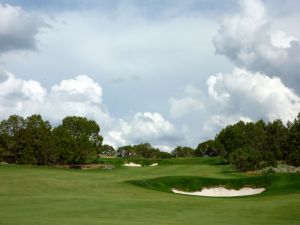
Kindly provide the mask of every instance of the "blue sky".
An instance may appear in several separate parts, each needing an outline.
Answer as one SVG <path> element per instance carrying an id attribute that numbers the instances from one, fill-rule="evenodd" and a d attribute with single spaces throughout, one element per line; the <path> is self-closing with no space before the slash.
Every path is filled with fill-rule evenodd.
<path id="1" fill-rule="evenodd" d="M 147 142 L 169 151 L 176 145 L 185 145 L 195 147 L 198 143 L 213 137 L 223 127 L 239 120 L 252 121 L 262 118 L 269 122 L 279 117 L 285 122 L 294 118 L 300 110 L 300 76 L 297 68 L 300 62 L 299 44 L 300 30 L 298 25 L 300 8 L 299 1 L 291 0 L 282 5 L 281 1 L 261 1 L 257 0 L 225 1 L 192 0 L 188 1 L 122 1 L 65 0 L 29 1 L 0 1 L 0 99 L 0 115 L 2 120 L 12 114 L 27 116 L 34 113 L 40 113 L 46 119 L 56 124 L 66 115 L 86 116 L 99 122 L 106 143 L 117 146 Z"/>

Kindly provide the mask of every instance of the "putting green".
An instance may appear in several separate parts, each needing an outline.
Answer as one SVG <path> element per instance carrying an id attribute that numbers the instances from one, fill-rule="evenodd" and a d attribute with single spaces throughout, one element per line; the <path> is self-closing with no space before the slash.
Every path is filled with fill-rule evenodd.
<path id="1" fill-rule="evenodd" d="M 121 166 L 111 170 L 88 170 L 62 169 L 43 167 L 12 165 L 0 165 L 0 225 L 50 225 L 61 224 L 66 225 L 121 224 L 182 224 L 186 225 L 195 224 L 300 224 L 300 202 L 299 175 L 295 174 L 279 177 L 277 181 L 270 184 L 273 188 L 260 195 L 227 199 L 178 195 L 165 191 L 151 189 L 131 184 L 129 180 L 140 181 L 179 177 L 190 177 L 233 180 L 242 178 L 249 179 L 249 175 L 233 171 L 229 166 L 216 163 L 216 159 L 180 159 L 161 161 L 157 167 L 151 167 L 129 168 Z"/>

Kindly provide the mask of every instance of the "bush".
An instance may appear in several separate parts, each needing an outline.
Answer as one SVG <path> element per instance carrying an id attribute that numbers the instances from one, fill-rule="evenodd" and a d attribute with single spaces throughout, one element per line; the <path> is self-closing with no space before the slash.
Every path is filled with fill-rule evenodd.
<path id="1" fill-rule="evenodd" d="M 229 163 L 234 166 L 241 171 L 254 170 L 258 169 L 259 165 L 259 164 L 262 160 L 262 157 L 260 152 L 250 147 L 245 147 L 236 150 L 231 153 L 230 154 L 228 158 Z"/>

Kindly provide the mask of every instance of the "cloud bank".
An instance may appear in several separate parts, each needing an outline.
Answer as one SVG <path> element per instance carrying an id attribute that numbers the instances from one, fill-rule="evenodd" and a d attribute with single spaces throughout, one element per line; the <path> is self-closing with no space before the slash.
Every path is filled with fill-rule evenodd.
<path id="1" fill-rule="evenodd" d="M 184 115 L 189 114 L 192 112 L 198 112 L 196 113 L 202 112 L 200 111 L 204 109 L 204 105 L 201 99 L 202 98 L 202 94 L 201 90 L 192 85 L 189 85 L 184 88 L 183 93 L 183 97 L 173 97 L 169 99 L 170 107 L 170 113 L 172 117 L 177 118 L 183 117 Z"/>
<path id="2" fill-rule="evenodd" d="M 273 76 L 279 76 L 287 86 L 294 88 L 299 94 L 300 90 L 300 82 L 299 69 L 298 69 L 300 62 L 300 43 L 297 37 L 287 34 L 283 31 L 274 29 L 271 22 L 268 17 L 266 10 L 263 4 L 260 0 L 245 0 L 240 2 L 240 13 L 234 15 L 224 19 L 221 23 L 219 30 L 213 41 L 217 53 L 225 56 L 233 62 L 236 66 L 245 68 L 253 72 L 261 72 Z"/>
<path id="3" fill-rule="evenodd" d="M 272 121 L 279 118 L 286 122 L 295 118 L 300 111 L 300 99 L 299 95 L 300 87 L 300 76 L 297 68 L 300 64 L 300 55 L 299 42 L 297 38 L 282 31 L 273 29 L 272 23 L 269 19 L 265 8 L 262 2 L 258 0 L 245 0 L 240 2 L 240 12 L 232 16 L 227 17 L 221 22 L 218 32 L 213 39 L 213 43 L 217 53 L 223 55 L 229 59 L 236 67 L 232 72 L 226 73 L 219 73 L 208 77 L 206 84 L 207 91 L 200 94 L 191 94 L 185 91 L 180 96 L 170 98 L 170 115 L 176 118 L 184 116 L 189 117 L 193 117 L 195 123 L 202 128 L 197 130 L 204 139 L 211 138 L 221 129 L 227 125 L 235 123 L 241 120 L 247 122 L 262 119 L 268 121 Z M 195 86 L 194 88 L 199 90 L 200 87 Z M 193 113 L 198 111 L 198 116 Z M 185 89 L 190 88 L 187 85 Z"/>
<path id="4" fill-rule="evenodd" d="M 115 143 L 119 146 L 132 144 L 143 143 L 147 142 L 157 146 L 172 146 L 177 144 L 183 141 L 184 137 L 182 133 L 170 122 L 165 119 L 161 114 L 157 113 L 143 112 L 145 113 L 138 112 L 131 119 L 127 121 L 123 120 L 119 120 L 115 127 L 110 131 L 108 133 L 107 138 L 107 142 L 112 144 Z"/>
<path id="5" fill-rule="evenodd" d="M 44 27 L 48 26 L 41 17 L 36 15 L 25 12 L 22 8 L 5 4 L 0 3 L 0 54 L 11 51 L 16 50 L 31 50 L 36 49 L 36 36 L 39 31 Z"/>
<path id="6" fill-rule="evenodd" d="M 300 99 L 294 91 L 284 85 L 278 77 L 270 77 L 261 73 L 253 73 L 243 69 L 235 69 L 231 74 L 219 74 L 210 76 L 207 81 L 208 93 L 211 99 L 216 102 L 218 108 L 223 114 L 232 115 L 237 114 L 256 119 L 262 118 L 271 121 L 280 118 L 285 122 L 294 119 L 300 111 Z"/>
<path id="7" fill-rule="evenodd" d="M 178 129 L 172 123 L 167 120 L 159 113 L 143 112 L 135 113 L 133 117 L 127 120 L 113 117 L 109 113 L 102 99 L 103 95 L 102 87 L 91 79 L 88 75 L 79 75 L 72 79 L 63 80 L 58 84 L 51 87 L 49 91 L 38 82 L 33 80 L 25 80 L 17 78 L 15 75 L 6 71 L 1 71 L 0 76 L 0 111 L 1 119 L 7 118 L 9 115 L 16 114 L 26 116 L 39 113 L 46 119 L 54 124 L 58 124 L 63 118 L 70 115 L 83 116 L 96 121 L 100 124 L 105 143 L 112 144 L 115 148 L 122 145 L 135 144 L 145 142 L 166 147 L 178 142 L 183 141 L 183 137 Z"/>

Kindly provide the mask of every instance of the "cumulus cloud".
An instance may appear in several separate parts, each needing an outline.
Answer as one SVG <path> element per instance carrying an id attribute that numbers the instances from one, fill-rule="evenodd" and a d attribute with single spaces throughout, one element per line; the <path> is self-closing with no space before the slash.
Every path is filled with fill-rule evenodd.
<path id="1" fill-rule="evenodd" d="M 202 94 L 201 90 L 192 85 L 189 85 L 184 88 L 183 93 L 183 97 L 179 97 L 177 98 L 173 97 L 169 99 L 170 107 L 170 112 L 171 116 L 175 118 L 179 118 L 187 114 L 194 112 L 199 112 L 204 109 L 204 105 L 202 101 Z"/>
<path id="2" fill-rule="evenodd" d="M 38 82 L 33 80 L 23 80 L 18 78 L 14 75 L 6 71 L 2 71 L 0 74 L 0 87 L 1 91 L 0 96 L 0 108 L 1 116 L 6 117 L 12 114 L 17 114 L 25 116 L 37 113 L 41 113 L 46 119 L 56 123 L 66 116 L 72 114 L 82 116 L 86 116 L 101 122 L 108 123 L 110 119 L 109 115 L 106 111 L 104 104 L 102 102 L 102 89 L 100 85 L 96 83 L 86 75 L 77 75 L 74 79 L 64 80 L 59 84 L 52 87 L 49 92 Z"/>
<path id="3" fill-rule="evenodd" d="M 211 137 L 221 130 L 222 129 L 227 126 L 227 125 L 236 123 L 240 121 L 249 122 L 250 122 L 254 121 L 250 118 L 236 114 L 234 115 L 214 115 L 210 118 L 204 122 L 203 126 L 203 130 L 206 134 L 207 135 Z"/>
<path id="4" fill-rule="evenodd" d="M 300 98 L 294 91 L 283 84 L 279 78 L 275 77 L 271 78 L 264 74 L 260 73 L 253 73 L 243 69 L 235 69 L 231 74 L 219 74 L 210 76 L 207 81 L 208 89 L 208 93 L 211 98 L 218 106 L 217 110 L 222 114 L 231 115 L 236 115 L 244 116 L 248 118 L 258 119 L 262 118 L 271 121 L 280 117 L 285 122 L 294 119 L 300 111 Z"/>
<path id="5" fill-rule="evenodd" d="M 0 54 L 6 52 L 14 50 L 31 50 L 36 48 L 36 38 L 35 38 L 37 34 L 41 28 L 47 26 L 43 19 L 36 15 L 27 13 L 21 8 L 16 6 L 12 6 L 8 4 L 4 4 L 0 3 Z"/>
<path id="6" fill-rule="evenodd" d="M 264 73 L 270 75 L 280 76 L 284 83 L 295 89 L 299 92 L 300 82 L 300 77 L 298 68 L 300 63 L 300 42 L 296 37 L 287 34 L 283 31 L 274 29 L 271 22 L 268 17 L 263 3 L 259 0 L 244 0 L 240 2 L 241 12 L 237 14 L 224 19 L 222 22 L 217 35 L 214 37 L 213 42 L 216 48 L 216 52 L 225 56 L 231 60 L 236 66 L 245 68 L 251 71 Z"/>
<path id="7" fill-rule="evenodd" d="M 105 127 L 109 126 L 112 120 L 113 120 L 106 109 L 105 105 L 102 101 L 102 89 L 100 85 L 92 80 L 88 75 L 77 75 L 74 79 L 70 79 L 61 81 L 58 85 L 54 85 L 51 89 L 43 106 L 42 112 L 52 121 L 56 121 L 62 118 L 71 114 L 81 116 L 85 116 L 95 120 Z M 49 111 L 50 113 L 46 113 Z"/>
<path id="8" fill-rule="evenodd" d="M 106 142 L 113 145 L 118 146 L 132 144 L 136 144 L 145 142 L 149 142 L 154 145 L 162 147 L 166 150 L 170 149 L 170 143 L 178 143 L 183 140 L 183 137 L 174 125 L 163 117 L 160 113 L 141 112 L 137 112 L 130 120 L 126 121 L 121 119 L 115 125 L 116 127 L 109 131 L 106 138 Z"/>
<path id="9" fill-rule="evenodd" d="M 6 117 L 11 114 L 15 113 L 16 114 L 25 114 L 27 115 L 32 113 L 39 108 L 42 103 L 45 101 L 46 91 L 38 82 L 31 80 L 26 81 L 21 79 L 16 78 L 14 75 L 6 71 L 0 71 L 0 111 L 1 117 Z"/>
<path id="10" fill-rule="evenodd" d="M 88 75 L 79 75 L 72 79 L 62 80 L 59 84 L 55 85 L 48 91 L 39 82 L 31 80 L 23 80 L 6 71 L 0 71 L 0 111 L 1 119 L 7 118 L 9 115 L 16 114 L 24 116 L 28 116 L 32 114 L 40 114 L 46 119 L 55 124 L 59 123 L 64 117 L 71 115 L 83 116 L 96 121 L 100 124 L 105 143 L 111 144 L 116 147 L 127 144 L 137 144 L 143 142 L 149 142 L 161 147 L 165 150 L 170 148 L 170 144 L 182 141 L 183 137 L 174 125 L 158 113 L 142 112 L 136 113 L 133 118 L 127 120 L 115 118 L 109 114 L 102 100 L 103 94 L 102 87 L 91 79 Z"/>

